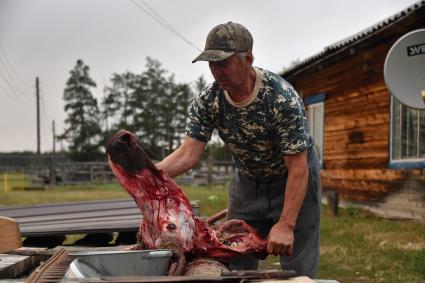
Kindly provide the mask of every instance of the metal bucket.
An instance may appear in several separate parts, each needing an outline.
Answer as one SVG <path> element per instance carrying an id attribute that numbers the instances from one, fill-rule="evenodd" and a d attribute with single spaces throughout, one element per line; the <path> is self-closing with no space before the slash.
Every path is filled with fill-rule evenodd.
<path id="1" fill-rule="evenodd" d="M 141 276 L 166 275 L 169 267 L 171 257 L 173 253 L 171 250 L 140 250 L 136 251 L 95 251 L 79 252 L 69 253 L 70 257 L 75 259 L 80 258 L 87 262 L 91 265 L 104 276 Z"/>

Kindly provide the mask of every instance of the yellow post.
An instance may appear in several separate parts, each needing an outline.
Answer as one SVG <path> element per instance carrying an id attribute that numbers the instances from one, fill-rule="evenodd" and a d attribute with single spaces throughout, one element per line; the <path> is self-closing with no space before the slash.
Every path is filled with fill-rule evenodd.
<path id="1" fill-rule="evenodd" d="M 8 178 L 7 173 L 4 173 L 4 191 L 7 192 L 8 190 Z"/>

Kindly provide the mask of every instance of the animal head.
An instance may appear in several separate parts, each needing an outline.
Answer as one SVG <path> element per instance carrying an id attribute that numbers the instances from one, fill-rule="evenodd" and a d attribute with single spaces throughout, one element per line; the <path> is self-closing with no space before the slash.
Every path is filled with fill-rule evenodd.
<path id="1" fill-rule="evenodd" d="M 133 197 L 141 211 L 143 218 L 141 225 L 141 238 L 148 248 L 154 248 L 174 246 L 185 251 L 191 250 L 193 243 L 193 238 L 195 231 L 195 225 L 189 201 L 175 182 L 169 177 L 167 173 L 156 168 L 145 152 L 134 134 L 127 131 L 121 130 L 110 139 L 107 145 L 106 149 L 109 159 L 109 164 L 112 170 L 122 187 Z"/>
<path id="2" fill-rule="evenodd" d="M 138 141 L 136 135 L 125 130 L 119 130 L 108 142 L 106 148 L 106 152 L 108 155 L 110 160 L 116 165 L 118 165 L 124 169 L 127 174 L 132 175 L 137 173 L 146 168 L 153 170 L 154 172 L 158 172 L 158 170 L 154 165 L 147 155 L 142 146 Z"/>

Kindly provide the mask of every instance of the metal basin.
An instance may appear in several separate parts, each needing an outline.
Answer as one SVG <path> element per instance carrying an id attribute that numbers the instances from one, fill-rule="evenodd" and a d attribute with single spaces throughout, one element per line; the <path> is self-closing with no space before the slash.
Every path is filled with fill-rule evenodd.
<path id="1" fill-rule="evenodd" d="M 102 277 L 102 276 L 99 271 L 98 271 L 91 265 L 87 262 L 80 258 L 76 258 L 78 259 L 73 260 L 70 265 L 68 270 L 64 276 L 64 278 L 69 279 L 94 278 L 98 278 Z"/>
<path id="2" fill-rule="evenodd" d="M 79 252 L 69 253 L 70 257 L 75 259 L 80 258 L 92 265 L 102 276 L 141 276 L 162 275 L 166 275 L 168 270 L 172 254 L 171 250 L 139 250 L 137 251 L 95 251 Z"/>

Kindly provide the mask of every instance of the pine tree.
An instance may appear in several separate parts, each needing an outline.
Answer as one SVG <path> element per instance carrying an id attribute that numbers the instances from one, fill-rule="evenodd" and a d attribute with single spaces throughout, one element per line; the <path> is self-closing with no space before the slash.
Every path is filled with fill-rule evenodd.
<path id="1" fill-rule="evenodd" d="M 203 75 L 201 75 L 195 82 L 195 93 L 198 94 L 207 86 L 207 83 Z"/>
<path id="2" fill-rule="evenodd" d="M 64 110 L 68 114 L 65 123 L 65 132 L 59 137 L 68 141 L 70 158 L 76 161 L 87 161 L 99 159 L 103 156 L 100 152 L 101 130 L 99 123 L 99 111 L 97 101 L 91 92 L 91 88 L 96 87 L 96 83 L 89 77 L 89 68 L 82 60 L 78 60 L 75 66 L 70 72 L 70 76 L 66 83 L 66 87 L 63 94 L 63 98 L 65 102 Z"/>
<path id="3" fill-rule="evenodd" d="M 135 112 L 134 115 L 134 126 L 141 141 L 147 148 L 151 152 L 155 154 L 154 158 L 158 158 L 162 155 L 161 150 L 166 132 L 165 128 L 169 121 L 166 111 L 170 108 L 169 93 L 171 93 L 173 81 L 172 77 L 166 77 L 167 71 L 161 68 L 161 62 L 147 57 L 146 62 L 146 70 L 138 78 L 136 89 L 130 103 Z"/>
<path id="4" fill-rule="evenodd" d="M 112 79 L 111 77 L 112 86 L 105 88 L 106 95 L 102 102 L 103 109 L 102 114 L 105 119 L 112 119 L 116 128 L 113 130 L 122 129 L 127 129 L 131 128 L 133 111 L 130 105 L 130 100 L 135 87 L 134 87 L 137 76 L 130 72 L 126 72 L 122 74 L 113 74 Z"/>
<path id="5" fill-rule="evenodd" d="M 111 79 L 111 86 L 105 89 L 106 95 L 102 102 L 102 112 L 104 120 L 108 120 L 108 125 L 104 133 L 104 142 L 119 129 L 126 129 L 136 133 L 139 139 L 152 158 L 158 159 L 170 152 L 179 144 L 184 135 L 188 108 L 190 103 L 193 98 L 193 92 L 189 85 L 184 83 L 176 83 L 173 75 L 167 75 L 168 71 L 162 68 L 159 61 L 146 57 L 145 71 L 138 75 L 128 72 L 121 74 L 114 74 Z M 202 77 L 196 83 L 200 89 L 205 85 L 205 81 Z"/>
<path id="6" fill-rule="evenodd" d="M 172 104 L 173 109 L 167 112 L 172 113 L 172 128 L 169 129 L 168 134 L 168 152 L 170 152 L 179 145 L 184 137 L 185 132 L 189 106 L 193 99 L 194 95 L 189 85 L 185 83 L 180 83 L 173 86 L 173 91 L 170 98 L 174 103 Z"/>
<path id="7" fill-rule="evenodd" d="M 101 104 L 102 108 L 101 114 L 104 124 L 103 139 L 102 143 L 106 144 L 110 137 L 116 132 L 121 129 L 128 130 L 134 132 L 133 119 L 134 110 L 130 105 L 130 101 L 134 95 L 135 87 L 135 83 L 137 80 L 137 75 L 130 72 L 126 72 L 122 74 L 113 73 L 111 80 L 112 86 L 107 86 L 104 90 L 105 95 L 102 100 Z"/>

